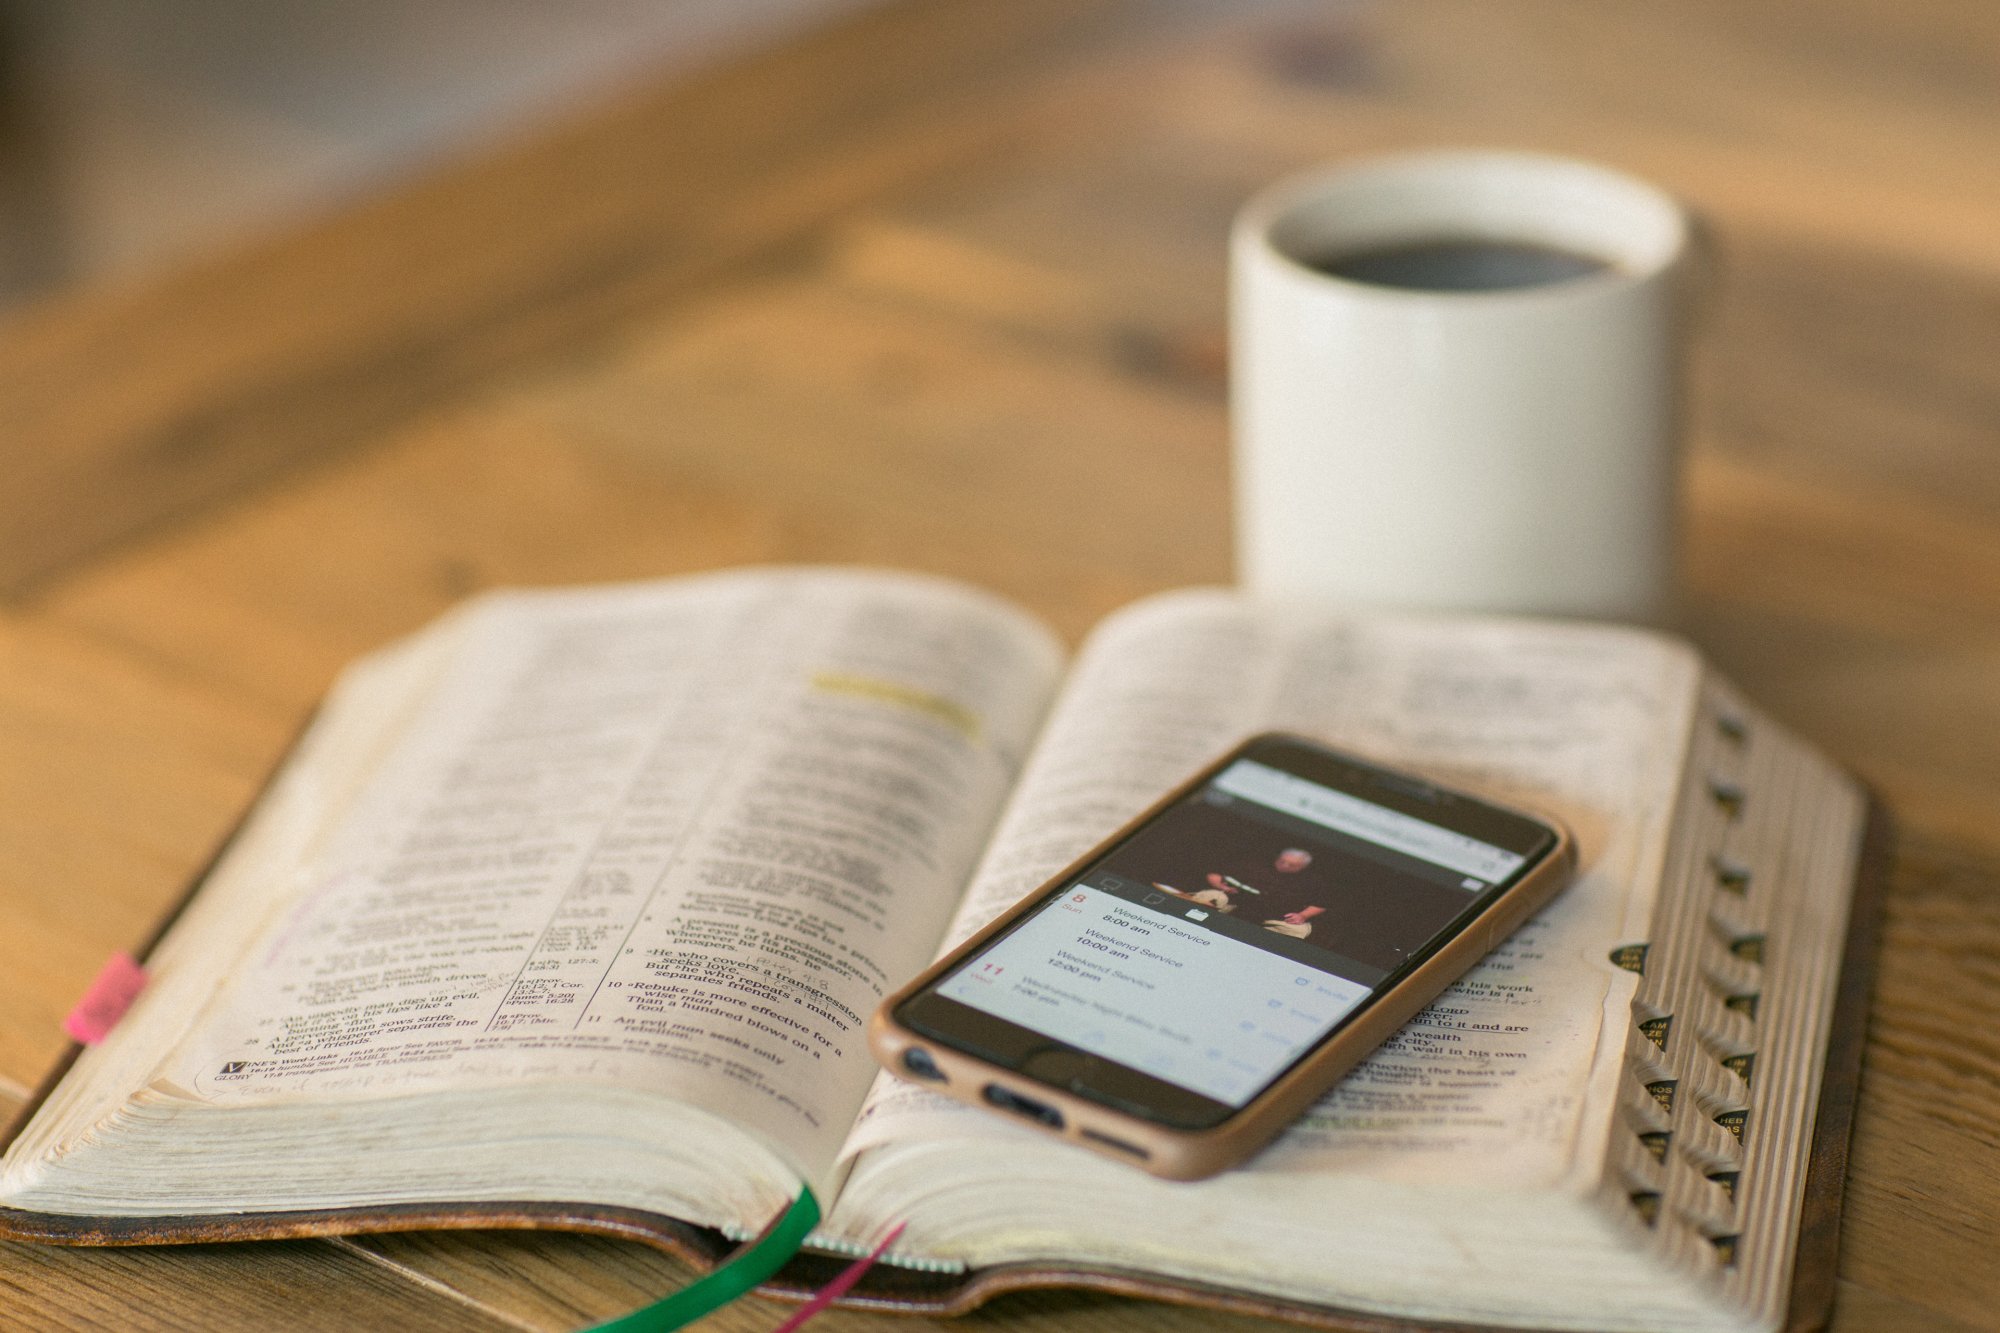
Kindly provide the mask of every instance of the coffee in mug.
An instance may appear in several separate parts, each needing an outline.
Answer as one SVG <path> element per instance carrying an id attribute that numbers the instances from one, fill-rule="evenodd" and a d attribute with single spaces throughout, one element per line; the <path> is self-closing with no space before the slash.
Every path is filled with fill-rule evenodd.
<path id="1" fill-rule="evenodd" d="M 1612 265 L 1598 256 L 1529 242 L 1474 238 L 1442 238 L 1389 244 L 1331 254 L 1309 262 L 1309 267 L 1332 277 L 1380 286 L 1425 291 L 1487 291 L 1554 284 L 1603 272 Z"/>

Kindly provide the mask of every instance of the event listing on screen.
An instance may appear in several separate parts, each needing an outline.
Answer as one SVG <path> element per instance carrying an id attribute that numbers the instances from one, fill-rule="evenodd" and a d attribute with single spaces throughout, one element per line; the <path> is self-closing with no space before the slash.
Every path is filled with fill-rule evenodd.
<path id="1" fill-rule="evenodd" d="M 1521 866 L 1520 855 L 1250 760 L 1240 760 L 1188 799 L 1162 813 L 1024 922 L 944 980 L 941 995 L 1110 1060 L 1238 1107 L 1318 1041 L 1408 958 L 1450 925 L 1477 894 Z"/>

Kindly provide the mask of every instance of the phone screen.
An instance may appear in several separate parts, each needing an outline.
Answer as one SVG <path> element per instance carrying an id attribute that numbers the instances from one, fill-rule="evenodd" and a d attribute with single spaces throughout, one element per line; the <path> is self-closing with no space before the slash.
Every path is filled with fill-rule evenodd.
<path id="1" fill-rule="evenodd" d="M 1554 833 L 1534 820 L 1304 744 L 1269 740 L 1245 748 L 1196 788 L 1054 888 L 1035 909 L 904 1006 L 900 1016 L 913 1027 L 1041 1079 L 1167 1123 L 1213 1124 L 1248 1101 L 1466 924 L 1555 844 Z"/>

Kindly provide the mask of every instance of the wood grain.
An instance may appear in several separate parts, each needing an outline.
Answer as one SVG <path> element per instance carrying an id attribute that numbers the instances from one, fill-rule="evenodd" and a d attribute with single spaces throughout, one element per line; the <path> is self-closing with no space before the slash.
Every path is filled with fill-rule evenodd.
<path id="1" fill-rule="evenodd" d="M 0 440 L 6 441 L 11 503 L 0 514 L 0 591 L 23 589 L 75 559 L 328 453 L 550 353 L 801 238 L 817 223 L 880 192 L 992 150 L 999 127 L 980 113 L 982 93 L 1086 52 L 1122 7 L 1088 0 L 1025 0 L 1002 6 L 913 5 L 860 19 L 693 86 L 644 91 L 500 157 L 445 170 L 407 190 L 259 247 L 162 278 L 49 303 L 0 326 Z"/>
<path id="2" fill-rule="evenodd" d="M 437 1292 L 364 1257 L 326 1243 L 275 1242 L 250 1246 L 185 1246 L 159 1253 L 130 1251 L 90 1252 L 51 1247 L 9 1246 L 0 1273 L 0 1320 L 14 1328 L 48 1330 L 183 1330 L 193 1327 L 283 1328 L 305 1331 L 399 1326 L 443 1330 L 466 1330 L 518 1326 L 497 1311 L 481 1310 L 450 1294 Z"/>
<path id="3" fill-rule="evenodd" d="M 340 665 L 482 587 L 670 574 L 755 561 L 854 561 L 925 568 L 989 584 L 1075 637 L 1134 595 L 1229 576 L 1223 238 L 1235 203 L 1270 176 L 1333 156 L 1429 144 L 1496 143 L 1586 154 L 1650 175 L 1693 201 L 1721 239 L 1721 265 L 1696 332 L 1682 625 L 1753 697 L 1882 789 L 1908 836 L 1893 888 L 1854 1147 L 1836 1329 L 1992 1328 L 2000 1299 L 2000 822 L 2000 254 L 2000 9 L 1929 0 L 1586 6 L 1555 0 L 1243 5 L 1062 0 L 972 6 L 906 2 L 690 86 L 649 90 L 296 233 L 144 286 L 75 295 L 0 327 L 0 441 L 11 471 L 0 518 L 0 882 L 0 1089 L 17 1096 L 59 1045 L 53 1025 L 106 951 L 140 938 Z M 543 1235 L 449 1234 L 103 1256 L 0 1247 L 0 1328 L 93 1323 L 247 1328 L 353 1309 L 355 1326 L 573 1328 L 682 1281 L 677 1263 L 622 1243 Z M 1095 1296 L 1011 1298 L 955 1327 L 1187 1330 L 1263 1325 Z M 841 1312 L 816 1329 L 945 1327 Z M 767 1329 L 779 1308 L 753 1301 L 714 1326 Z"/>
<path id="4" fill-rule="evenodd" d="M 228 810 L 248 799 L 293 726 L 289 718 L 210 689 L 57 627 L 0 617 L 0 900 L 4 900 L 4 959 L 0 973 L 0 1077 L 16 1090 L 31 1087 L 68 1044 L 61 1020 L 112 951 L 137 947 L 176 898 L 174 884 L 192 874 L 233 822 Z"/>

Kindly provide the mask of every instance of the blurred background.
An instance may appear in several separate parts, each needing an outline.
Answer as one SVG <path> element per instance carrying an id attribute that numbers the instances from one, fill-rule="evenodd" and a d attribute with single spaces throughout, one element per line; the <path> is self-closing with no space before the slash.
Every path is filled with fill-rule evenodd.
<path id="1" fill-rule="evenodd" d="M 859 8 L 869 0 L 602 0 L 567 5 L 535 0 L 344 0 L 336 6 L 289 0 L 11 0 L 0 8 L 0 306 L 68 284 L 141 273 L 385 187 L 433 162 L 488 147 L 541 118 L 562 116 L 636 81 L 688 74 Z"/>

